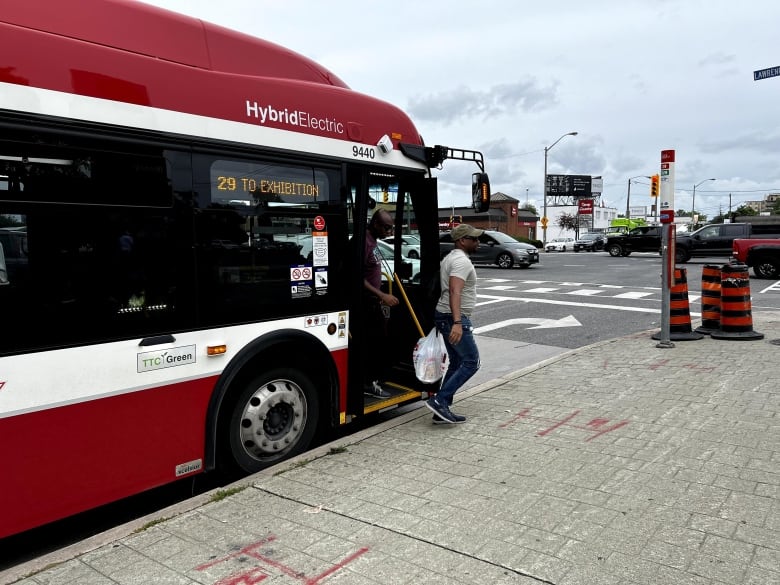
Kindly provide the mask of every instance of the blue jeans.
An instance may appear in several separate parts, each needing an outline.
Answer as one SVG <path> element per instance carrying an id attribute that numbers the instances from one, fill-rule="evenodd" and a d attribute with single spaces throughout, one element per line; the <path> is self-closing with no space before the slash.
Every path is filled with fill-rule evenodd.
<path id="1" fill-rule="evenodd" d="M 449 336 L 453 323 L 453 315 L 436 311 L 434 317 L 435 325 L 443 336 L 448 354 L 449 360 L 449 365 L 444 377 L 440 388 L 436 395 L 437 399 L 448 406 L 452 404 L 454 393 L 477 372 L 480 366 L 479 354 L 472 331 L 473 327 L 469 318 L 464 315 L 460 316 L 463 332 L 461 340 L 457 345 L 452 345 L 449 341 Z"/>

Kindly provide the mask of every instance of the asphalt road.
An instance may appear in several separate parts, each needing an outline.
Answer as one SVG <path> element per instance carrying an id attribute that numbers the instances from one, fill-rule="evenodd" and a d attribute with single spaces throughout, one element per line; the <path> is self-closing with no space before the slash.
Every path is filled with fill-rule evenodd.
<path id="1" fill-rule="evenodd" d="M 560 353 L 596 342 L 643 331 L 659 332 L 661 327 L 662 292 L 661 257 L 652 253 L 635 253 L 628 257 L 612 257 L 605 252 L 570 252 L 541 253 L 540 262 L 527 269 L 502 269 L 492 266 L 478 266 L 478 306 L 472 318 L 478 338 L 482 367 L 469 384 L 477 384 L 529 366 Z M 676 267 L 685 270 L 692 324 L 698 326 L 701 309 L 701 276 L 704 265 L 721 266 L 728 263 L 728 258 L 696 258 Z M 780 309 L 780 282 L 756 279 L 751 272 L 751 303 L 753 312 Z"/>
<path id="2" fill-rule="evenodd" d="M 656 254 L 633 254 L 628 257 L 612 257 L 605 253 L 543 253 L 540 262 L 529 269 L 503 270 L 487 266 L 478 268 L 479 307 L 472 318 L 478 335 L 570 349 L 618 336 L 660 327 L 662 302 L 661 258 Z M 701 315 L 701 271 L 705 265 L 721 266 L 729 261 L 723 258 L 701 258 L 676 267 L 685 270 L 692 321 Z M 780 283 L 751 277 L 752 311 L 780 309 Z"/>

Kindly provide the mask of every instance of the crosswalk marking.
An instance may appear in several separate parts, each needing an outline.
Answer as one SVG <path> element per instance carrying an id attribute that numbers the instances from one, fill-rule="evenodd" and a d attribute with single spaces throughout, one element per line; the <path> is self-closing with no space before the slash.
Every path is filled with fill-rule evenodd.
<path id="1" fill-rule="evenodd" d="M 627 286 L 601 284 L 596 283 L 560 282 L 537 280 L 526 280 L 516 281 L 500 278 L 485 278 L 479 280 L 485 284 L 491 283 L 489 286 L 479 286 L 480 291 L 511 292 L 525 294 L 555 294 L 576 296 L 610 298 L 626 300 L 645 300 L 652 301 L 654 297 L 660 297 L 662 292 L 661 288 L 649 287 L 639 287 L 645 290 L 618 292 L 622 289 L 632 288 Z M 701 295 L 688 291 L 688 298 L 690 304 L 701 300 Z M 556 286 L 536 286 L 526 289 L 522 286 L 542 284 L 555 285 Z M 595 288 L 575 288 L 585 286 L 593 287 Z M 780 287 L 780 281 L 775 285 Z"/>
<path id="2" fill-rule="evenodd" d="M 615 298 L 634 299 L 640 299 L 649 296 L 654 293 L 648 292 L 632 291 L 634 292 L 627 292 L 614 295 Z"/>
<path id="3" fill-rule="evenodd" d="M 653 295 L 659 294 L 661 290 L 641 291 L 631 291 L 616 293 L 616 289 L 622 289 L 626 287 L 596 285 L 600 288 L 586 289 L 584 288 L 571 290 L 567 290 L 560 286 L 556 287 L 536 287 L 528 289 L 524 289 L 515 283 L 514 285 L 504 284 L 498 284 L 479 288 L 483 291 L 513 291 L 519 293 L 529 293 L 544 294 L 555 293 L 576 296 L 599 296 L 623 299 L 634 300 L 644 299 Z M 699 295 L 689 295 L 689 300 L 693 301 L 699 298 Z M 489 279 L 495 281 L 500 279 Z"/>
<path id="4" fill-rule="evenodd" d="M 564 293 L 567 294 L 574 295 L 593 296 L 598 295 L 604 292 L 604 290 L 588 289 L 577 289 L 572 291 Z"/>
<path id="5" fill-rule="evenodd" d="M 649 313 L 660 314 L 660 306 L 656 307 L 644 307 L 625 305 L 617 305 L 571 301 L 552 299 L 547 299 L 532 297 L 503 297 L 477 293 L 478 300 L 477 305 L 480 306 L 492 302 L 498 301 L 520 303 L 534 303 L 565 306 L 572 306 L 588 308 L 617 310 L 620 311 Z M 698 312 L 690 311 L 690 317 L 700 317 L 702 313 Z"/>

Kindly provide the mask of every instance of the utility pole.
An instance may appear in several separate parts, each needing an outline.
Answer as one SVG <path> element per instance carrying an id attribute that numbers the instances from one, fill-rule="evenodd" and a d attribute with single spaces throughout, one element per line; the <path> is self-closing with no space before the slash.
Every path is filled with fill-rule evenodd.
<path id="1" fill-rule="evenodd" d="M 554 142 L 551 145 L 544 148 L 544 170 L 543 193 L 543 215 L 542 219 L 543 233 L 543 246 L 546 246 L 547 240 L 547 227 L 548 223 L 547 212 L 547 199 L 548 195 L 547 180 L 548 156 L 548 152 L 561 140 L 567 136 L 576 136 L 579 132 L 574 131 L 565 134 L 561 136 Z"/>

